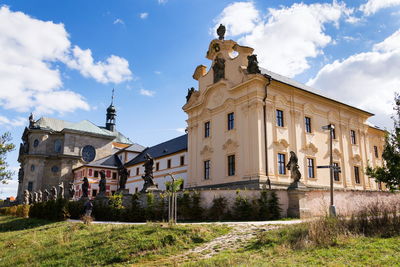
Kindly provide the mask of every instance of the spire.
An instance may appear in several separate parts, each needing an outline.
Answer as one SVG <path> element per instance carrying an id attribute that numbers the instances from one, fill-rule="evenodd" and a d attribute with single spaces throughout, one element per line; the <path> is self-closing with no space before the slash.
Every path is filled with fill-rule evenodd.
<path id="1" fill-rule="evenodd" d="M 115 128 L 115 124 L 116 118 L 115 120 L 116 114 L 116 110 L 113 104 L 114 100 L 114 87 L 112 90 L 111 103 L 109 107 L 107 108 L 106 119 L 106 129 L 114 132 L 116 127 Z"/>

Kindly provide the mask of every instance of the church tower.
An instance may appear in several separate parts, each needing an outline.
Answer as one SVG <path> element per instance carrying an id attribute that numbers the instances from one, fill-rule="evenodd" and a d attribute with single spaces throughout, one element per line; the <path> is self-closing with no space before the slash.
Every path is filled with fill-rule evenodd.
<path id="1" fill-rule="evenodd" d="M 113 104 L 114 96 L 114 88 L 112 91 L 112 100 L 110 105 L 107 109 L 106 120 L 106 129 L 113 132 L 116 130 L 115 119 L 116 121 L 116 109 Z"/>

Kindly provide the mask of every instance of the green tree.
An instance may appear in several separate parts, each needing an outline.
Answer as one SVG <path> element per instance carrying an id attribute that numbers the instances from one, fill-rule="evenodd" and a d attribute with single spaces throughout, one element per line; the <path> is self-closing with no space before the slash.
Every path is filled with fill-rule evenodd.
<path id="1" fill-rule="evenodd" d="M 12 140 L 11 135 L 9 132 L 7 132 L 0 136 L 0 182 L 4 184 L 8 182 L 12 177 L 13 173 L 12 171 L 8 170 L 8 165 L 6 161 L 7 153 L 12 151 L 15 147 L 15 145 L 9 142 Z"/>
<path id="2" fill-rule="evenodd" d="M 392 118 L 394 121 L 394 127 L 393 131 L 387 133 L 385 140 L 385 144 L 382 155 L 383 162 L 383 166 L 373 168 L 369 165 L 366 169 L 366 174 L 371 177 L 375 178 L 377 182 L 383 182 L 392 190 L 398 189 L 400 184 L 400 94 L 396 94 L 395 97 L 395 107 L 394 105 L 395 114 Z"/>

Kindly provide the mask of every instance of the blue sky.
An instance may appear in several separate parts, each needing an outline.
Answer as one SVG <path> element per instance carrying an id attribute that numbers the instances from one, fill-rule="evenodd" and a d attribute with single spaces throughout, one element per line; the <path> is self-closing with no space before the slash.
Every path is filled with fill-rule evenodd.
<path id="1" fill-rule="evenodd" d="M 170 0 L 100 1 L 41 1 L 0 1 L 0 111 L 0 132 L 11 131 L 15 144 L 19 143 L 30 112 L 33 111 L 36 117 L 49 116 L 72 121 L 87 119 L 99 125 L 105 124 L 105 109 L 109 105 L 112 87 L 116 90 L 115 104 L 118 109 L 117 128 L 133 141 L 146 146 L 150 146 L 179 135 L 186 126 L 186 116 L 181 108 L 185 102 L 187 88 L 197 86 L 192 77 L 193 71 L 199 63 L 210 67 L 210 63 L 205 57 L 209 42 L 214 38 L 214 28 L 221 22 L 227 25 L 227 38 L 254 48 L 262 66 L 314 87 L 349 104 L 371 111 L 378 115 L 370 122 L 383 127 L 390 127 L 391 102 L 395 91 L 400 87 L 400 31 L 400 0 L 316 1 L 291 1 L 287 0 L 251 1 Z M 7 185 L 0 185 L 0 198 L 15 194 L 16 180 Z M 8 155 L 10 167 L 17 171 L 17 150 Z"/>

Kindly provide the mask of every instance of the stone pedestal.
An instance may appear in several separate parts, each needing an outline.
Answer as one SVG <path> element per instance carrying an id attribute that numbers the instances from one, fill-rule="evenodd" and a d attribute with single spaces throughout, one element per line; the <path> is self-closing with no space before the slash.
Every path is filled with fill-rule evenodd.
<path id="1" fill-rule="evenodd" d="M 299 182 L 293 182 L 288 188 L 288 196 L 289 200 L 287 214 L 288 217 L 297 218 L 305 218 L 310 217 L 310 212 L 309 208 L 306 207 L 306 194 L 309 190 L 303 183 Z"/>

